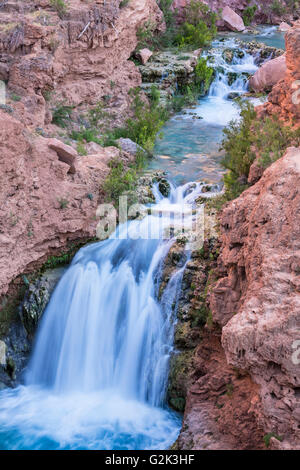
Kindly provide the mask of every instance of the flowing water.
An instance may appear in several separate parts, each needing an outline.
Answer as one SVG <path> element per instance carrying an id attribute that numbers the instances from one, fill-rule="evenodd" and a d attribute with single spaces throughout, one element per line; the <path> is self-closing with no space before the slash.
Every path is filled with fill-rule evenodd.
<path id="1" fill-rule="evenodd" d="M 89 245 L 80 250 L 57 286 L 40 323 L 32 356 L 25 375 L 23 385 L 0 392 L 0 449 L 166 449 L 176 440 L 181 424 L 181 417 L 165 405 L 169 361 L 173 348 L 173 331 L 176 318 L 176 303 L 187 257 L 169 281 L 160 301 L 158 295 L 163 262 L 176 238 L 166 234 L 170 225 L 169 212 L 179 214 L 187 206 L 191 206 L 201 192 L 202 184 L 184 183 L 191 180 L 219 181 L 222 173 L 218 148 L 224 126 L 233 118 L 238 117 L 238 109 L 228 95 L 232 93 L 243 94 L 247 89 L 247 73 L 256 71 L 254 59 L 246 54 L 229 65 L 222 59 L 222 47 L 237 47 L 234 38 L 229 37 L 225 42 L 215 42 L 215 65 L 220 67 L 209 93 L 195 108 L 170 120 L 165 127 L 165 137 L 155 146 L 159 156 L 152 165 L 168 170 L 171 178 L 182 186 L 172 187 L 170 197 L 166 200 L 155 187 L 156 202 L 153 212 L 141 220 L 135 220 L 122 225 L 105 241 Z M 177 219 L 171 222 L 176 227 Z M 232 73 L 238 74 L 230 80 Z"/>
<path id="2" fill-rule="evenodd" d="M 230 33 L 217 39 L 213 43 L 213 58 L 210 50 L 207 54 L 210 65 L 219 70 L 207 96 L 199 100 L 197 105 L 172 118 L 163 128 L 163 138 L 157 141 L 155 149 L 156 157 L 151 163 L 151 168 L 156 169 L 160 168 L 166 170 L 177 184 L 183 184 L 193 178 L 197 180 L 207 181 L 216 183 L 221 181 L 224 171 L 220 164 L 222 154 L 219 149 L 223 134 L 223 128 L 232 120 L 239 118 L 239 107 L 235 101 L 229 98 L 242 95 L 248 91 L 248 76 L 255 73 L 258 68 L 255 62 L 255 57 L 245 52 L 243 57 L 235 56 L 233 62 L 229 64 L 224 60 L 222 54 L 225 49 L 231 49 L 242 50 L 237 40 L 263 42 L 270 46 L 284 48 L 284 34 L 279 32 L 277 27 L 259 27 L 260 32 L 259 36 Z M 254 105 L 262 104 L 263 99 L 250 99 Z"/>

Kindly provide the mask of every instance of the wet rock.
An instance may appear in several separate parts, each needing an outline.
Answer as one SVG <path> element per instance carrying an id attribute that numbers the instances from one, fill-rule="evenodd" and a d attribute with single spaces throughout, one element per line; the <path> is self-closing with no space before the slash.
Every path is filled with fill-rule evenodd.
<path id="1" fill-rule="evenodd" d="M 240 95 L 240 94 L 236 92 L 232 92 L 228 94 L 227 97 L 228 100 L 233 100 L 239 97 Z"/>
<path id="2" fill-rule="evenodd" d="M 46 273 L 39 278 L 30 285 L 25 295 L 24 301 L 20 312 L 22 321 L 30 338 L 32 338 L 35 332 L 40 319 L 49 301 L 51 295 L 57 283 L 64 272 L 64 268 L 57 268 Z"/>
<path id="3" fill-rule="evenodd" d="M 233 60 L 234 56 L 234 51 L 230 49 L 225 49 L 222 54 L 223 59 L 229 64 L 231 64 Z"/>

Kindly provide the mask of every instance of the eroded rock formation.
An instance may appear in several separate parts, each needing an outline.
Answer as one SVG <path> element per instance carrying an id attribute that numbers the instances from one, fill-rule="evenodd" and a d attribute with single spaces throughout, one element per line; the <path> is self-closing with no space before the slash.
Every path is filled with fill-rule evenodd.
<path id="1" fill-rule="evenodd" d="M 300 149 L 290 148 L 286 155 L 267 169 L 259 182 L 241 195 L 239 199 L 232 202 L 224 209 L 221 220 L 222 236 L 222 249 L 219 261 L 219 270 L 223 275 L 212 292 L 210 304 L 214 320 L 223 326 L 222 342 L 229 364 L 249 372 L 254 382 L 260 386 L 259 397 L 262 407 L 262 414 L 257 415 L 257 420 L 267 432 L 272 432 L 282 437 L 282 443 L 276 443 L 279 448 L 299 448 L 300 438 L 299 430 L 300 408 L 299 396 L 300 376 L 299 365 L 294 356 L 294 347 L 299 336 L 300 288 L 300 229 L 299 225 L 300 207 L 299 185 L 300 181 Z"/>
<path id="2" fill-rule="evenodd" d="M 108 147 L 93 155 L 77 156 L 71 167 L 69 162 L 63 161 L 51 139 L 33 135 L 19 121 L 0 110 L 0 147 L 1 151 L 0 170 L 0 218 L 1 222 L 0 245 L 0 294 L 6 293 L 11 280 L 34 264 L 45 259 L 46 255 L 55 249 L 59 250 L 73 240 L 93 238 L 96 233 L 96 209 L 101 197 L 100 190 L 101 184 L 108 173 L 107 161 L 119 155 L 127 161 L 132 157 L 114 147 Z M 74 164 L 76 172 L 70 171 Z"/>
<path id="3" fill-rule="evenodd" d="M 286 62 L 287 70 L 284 78 L 276 84 L 269 95 L 268 102 L 259 110 L 271 115 L 277 114 L 282 119 L 294 125 L 300 125 L 300 22 L 297 22 L 294 27 L 286 33 Z"/>
<path id="4" fill-rule="evenodd" d="M 43 127 L 51 122 L 51 112 L 58 103 L 84 107 L 95 104 L 105 96 L 111 95 L 111 107 L 118 109 L 118 116 L 127 108 L 129 89 L 141 83 L 140 74 L 132 62 L 128 60 L 137 44 L 136 30 L 149 20 L 159 28 L 163 27 L 162 16 L 155 0 L 131 0 L 126 8 L 119 8 L 120 1 L 104 2 L 83 2 L 79 0 L 68 1 L 68 9 L 63 15 L 53 9 L 49 1 L 23 3 L 12 4 L 10 9 L 3 7 L 0 11 L 0 77 L 8 82 L 8 97 L 13 93 L 21 99 L 12 103 L 16 115 L 29 125 Z"/>

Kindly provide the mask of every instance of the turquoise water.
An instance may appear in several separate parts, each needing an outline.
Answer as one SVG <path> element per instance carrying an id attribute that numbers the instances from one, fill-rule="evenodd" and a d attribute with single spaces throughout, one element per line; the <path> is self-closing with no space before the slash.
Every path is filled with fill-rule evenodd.
<path id="1" fill-rule="evenodd" d="M 150 167 L 154 169 L 164 169 L 176 184 L 183 184 L 191 179 L 217 183 L 222 179 L 223 170 L 219 163 L 223 155 L 219 150 L 223 127 L 219 125 L 215 125 L 183 115 L 172 118 L 163 128 L 163 138 L 156 141 L 155 152 L 157 157 L 151 161 Z"/>
<path id="2" fill-rule="evenodd" d="M 246 34 L 248 33 L 243 34 L 229 33 L 229 35 L 233 37 L 237 37 L 243 41 L 250 42 L 254 40 L 258 42 L 263 43 L 269 46 L 278 48 L 279 49 L 285 49 L 285 33 L 279 31 L 277 26 L 258 26 L 254 28 L 260 31 L 260 35 Z"/>

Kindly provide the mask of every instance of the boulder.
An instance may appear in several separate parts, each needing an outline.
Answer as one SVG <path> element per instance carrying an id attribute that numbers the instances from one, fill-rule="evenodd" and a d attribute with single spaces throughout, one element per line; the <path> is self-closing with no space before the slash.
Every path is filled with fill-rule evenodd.
<path id="1" fill-rule="evenodd" d="M 230 30 L 238 32 L 241 32 L 245 30 L 245 25 L 243 19 L 233 10 L 229 7 L 227 6 L 223 9 L 222 14 L 222 19 L 225 23 L 225 24 Z"/>
<path id="2" fill-rule="evenodd" d="M 138 52 L 138 57 L 143 65 L 145 65 L 153 54 L 153 52 L 146 48 L 142 49 Z"/>
<path id="3" fill-rule="evenodd" d="M 60 141 L 60 140 L 53 138 L 54 139 L 49 139 L 48 143 L 48 147 L 56 152 L 58 156 L 59 160 L 69 165 L 70 166 L 69 173 L 70 173 L 74 174 L 76 171 L 75 166 L 75 162 L 78 155 L 76 150 Z"/>
<path id="4" fill-rule="evenodd" d="M 142 147 L 130 139 L 128 138 L 119 138 L 117 141 L 117 142 L 119 146 L 123 151 L 135 156 L 136 155 L 138 151 L 140 151 L 144 153 L 145 151 Z"/>
<path id="5" fill-rule="evenodd" d="M 249 82 L 250 88 L 256 92 L 268 91 L 272 89 L 274 85 L 275 85 L 284 78 L 287 70 L 286 62 L 286 58 L 285 54 L 281 56 L 269 61 L 264 63 L 251 78 Z"/>
<path id="6" fill-rule="evenodd" d="M 279 31 L 284 32 L 286 32 L 290 30 L 291 28 L 291 27 L 288 23 L 284 22 L 282 22 L 279 26 Z"/>

